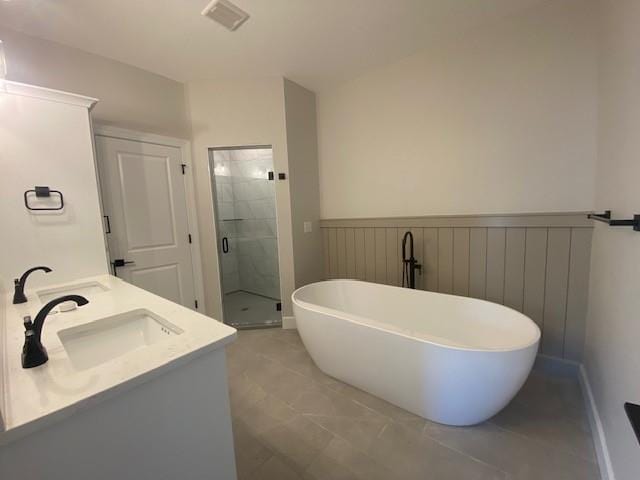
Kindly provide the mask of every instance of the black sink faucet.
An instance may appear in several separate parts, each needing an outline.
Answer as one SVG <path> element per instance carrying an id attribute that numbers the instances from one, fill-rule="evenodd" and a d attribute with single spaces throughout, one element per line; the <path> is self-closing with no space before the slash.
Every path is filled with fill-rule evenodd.
<path id="1" fill-rule="evenodd" d="M 61 303 L 68 301 L 73 301 L 79 306 L 85 305 L 89 303 L 86 298 L 78 295 L 66 295 L 52 300 L 45 305 L 38 313 L 32 323 L 30 316 L 24 317 L 25 335 L 25 341 L 22 353 L 22 368 L 32 368 L 43 364 L 48 361 L 48 354 L 41 342 L 41 334 L 45 319 L 52 309 Z"/>
<path id="2" fill-rule="evenodd" d="M 20 279 L 14 279 L 14 289 L 13 304 L 19 304 L 27 302 L 27 299 L 24 293 L 25 284 L 28 277 L 33 271 L 41 270 L 47 273 L 52 271 L 49 267 L 43 266 L 38 266 L 30 269 L 23 273 Z"/>

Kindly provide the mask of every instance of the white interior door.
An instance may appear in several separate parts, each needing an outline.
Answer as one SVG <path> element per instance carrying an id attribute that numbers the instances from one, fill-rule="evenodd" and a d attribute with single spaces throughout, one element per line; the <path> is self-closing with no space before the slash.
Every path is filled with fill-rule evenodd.
<path id="1" fill-rule="evenodd" d="M 126 263 L 115 269 L 117 276 L 137 286 L 175 302 L 191 308 L 195 307 L 194 277 L 189 242 L 187 207 L 183 174 L 181 149 L 175 147 L 96 135 L 96 146 L 105 214 L 108 218 L 108 242 L 112 265 L 117 259 Z"/>

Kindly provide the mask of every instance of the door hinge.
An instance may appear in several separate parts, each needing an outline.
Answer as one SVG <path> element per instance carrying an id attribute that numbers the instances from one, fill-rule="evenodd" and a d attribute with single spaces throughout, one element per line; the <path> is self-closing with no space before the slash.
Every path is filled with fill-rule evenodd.
<path id="1" fill-rule="evenodd" d="M 277 302 L 276 305 L 276 310 L 278 311 L 282 311 L 282 306 L 281 302 Z"/>
<path id="2" fill-rule="evenodd" d="M 188 234 L 188 243 L 191 244 L 192 242 L 192 238 L 191 234 Z"/>
<path id="3" fill-rule="evenodd" d="M 194 300 L 195 307 L 197 310 L 198 306 L 198 303 L 197 298 L 196 300 Z"/>
<path id="4" fill-rule="evenodd" d="M 188 165 L 183 163 L 181 164 L 182 174 L 185 175 L 185 170 L 187 166 Z"/>
<path id="5" fill-rule="evenodd" d="M 106 223 L 105 235 L 106 234 L 111 234 L 111 230 L 110 219 L 108 215 L 104 215 L 103 218 L 105 219 Z"/>

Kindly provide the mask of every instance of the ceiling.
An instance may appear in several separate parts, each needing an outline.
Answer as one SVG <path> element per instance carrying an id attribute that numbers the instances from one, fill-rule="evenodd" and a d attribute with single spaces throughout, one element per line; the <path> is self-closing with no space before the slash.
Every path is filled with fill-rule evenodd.
<path id="1" fill-rule="evenodd" d="M 233 33 L 199 14 L 209 0 L 0 0 L 0 24 L 33 35 L 117 60 L 180 81 L 226 77 L 285 76 L 317 91 L 357 76 L 366 70 L 408 56 L 445 38 L 520 11 L 544 0 L 233 0 L 237 5 L 251 14 L 250 20 Z"/>

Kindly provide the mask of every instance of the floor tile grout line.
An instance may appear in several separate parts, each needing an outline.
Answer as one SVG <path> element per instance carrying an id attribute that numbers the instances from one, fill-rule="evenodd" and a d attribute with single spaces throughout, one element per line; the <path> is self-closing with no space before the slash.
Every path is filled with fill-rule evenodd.
<path id="1" fill-rule="evenodd" d="M 265 445 L 261 442 L 260 441 L 261 446 L 262 446 L 268 450 L 270 454 L 270 456 L 260 463 L 253 469 L 249 472 L 249 478 L 253 478 L 256 473 L 269 461 L 275 456 L 275 453 Z M 237 466 L 236 464 L 236 468 L 237 470 Z"/>
<path id="2" fill-rule="evenodd" d="M 318 453 L 313 456 L 308 465 L 300 469 L 292 467 L 293 470 L 297 472 L 299 471 L 303 473 L 307 472 L 308 469 L 313 463 L 327 448 L 331 441 L 330 439 L 326 446 L 318 450 Z M 298 412 L 295 417 L 283 422 L 268 429 L 261 433 L 260 436 L 263 436 L 272 430 L 278 427 L 288 425 L 294 422 L 297 416 L 307 418 L 308 416 Z M 266 445 L 264 445 L 273 455 L 283 460 L 287 464 L 291 463 L 282 452 L 274 451 Z M 337 437 L 337 435 L 324 427 L 309 419 L 313 424 L 330 434 L 333 437 Z M 260 439 L 257 440 L 264 444 Z"/>
<path id="3" fill-rule="evenodd" d="M 421 435 L 426 437 L 443 447 L 447 449 L 455 452 L 483 465 L 487 466 L 504 474 L 508 477 L 512 475 L 498 466 L 487 462 L 465 452 L 452 447 L 446 444 L 426 433 L 426 429 L 427 425 L 425 425 L 422 430 Z"/>
<path id="4" fill-rule="evenodd" d="M 309 380 L 312 382 L 313 386 L 319 387 L 326 388 L 336 394 L 339 395 L 345 399 L 354 403 L 358 403 L 355 400 L 348 397 L 339 391 L 330 389 L 328 386 L 323 384 L 308 376 L 294 370 L 286 368 L 286 365 L 285 369 Z M 309 388 L 306 388 L 301 390 L 295 398 L 290 401 L 279 399 L 293 408 L 293 404 L 297 402 L 300 398 L 306 391 Z M 361 406 L 376 413 L 380 413 L 363 405 Z M 265 357 L 272 361 L 276 361 L 274 360 L 265 356 Z M 281 362 L 275 362 L 284 366 Z M 255 384 L 262 388 L 259 384 Z M 250 382 L 252 380 L 249 378 Z"/>
<path id="5" fill-rule="evenodd" d="M 392 420 L 394 419 L 375 409 L 354 399 L 335 389 L 333 389 L 329 386 L 324 384 L 309 376 L 292 369 L 282 362 L 263 353 L 257 352 L 250 352 L 255 355 L 261 356 L 282 366 L 287 370 L 312 381 L 315 385 L 326 388 L 345 399 L 375 413 L 383 416 Z M 296 399 L 292 401 L 292 403 L 299 399 L 304 392 L 300 392 Z"/>
<path id="6" fill-rule="evenodd" d="M 584 460 L 597 465 L 597 459 L 593 458 L 593 459 L 579 454 L 572 450 L 557 444 L 551 445 L 539 439 L 508 428 L 501 425 L 497 424 L 490 419 L 485 422 L 488 423 L 500 430 L 530 441 L 542 447 L 543 449 L 548 450 L 561 449 L 563 453 L 571 456 L 577 459 Z"/>
<path id="7" fill-rule="evenodd" d="M 420 431 L 420 436 L 426 436 L 442 447 L 457 453 L 476 462 L 499 472 L 505 475 L 505 480 L 511 477 L 509 473 L 496 466 L 483 461 L 466 453 L 453 448 L 441 442 L 426 434 L 425 435 L 426 424 Z M 353 449 L 362 454 L 373 461 L 374 463 L 379 464 L 368 452 L 357 447 L 348 439 L 330 430 L 318 423 L 313 421 L 313 418 L 309 419 L 318 426 L 326 430 L 327 432 L 349 444 Z M 375 438 L 379 439 L 387 428 L 389 424 L 395 422 L 392 418 L 390 421 L 385 424 Z M 315 416 L 310 414 L 308 417 L 312 417 Z M 355 474 L 351 469 L 348 470 Z M 319 417 L 323 415 L 315 415 Z M 327 449 L 328 445 L 323 451 Z"/>
<path id="8" fill-rule="evenodd" d="M 352 441 L 332 431 L 320 424 L 314 421 L 311 417 L 310 420 L 317 426 L 323 429 L 335 437 L 347 443 L 352 449 L 370 459 L 372 462 L 385 468 L 389 468 L 381 464 L 367 452 L 368 451 L 363 450 L 352 443 Z M 387 427 L 388 421 L 382 428 L 379 434 L 374 438 L 379 438 Z M 328 445 L 321 451 L 323 452 L 327 449 L 329 445 Z M 313 417 L 313 415 L 309 415 L 307 416 Z M 354 474 L 353 470 L 349 469 Z"/>

